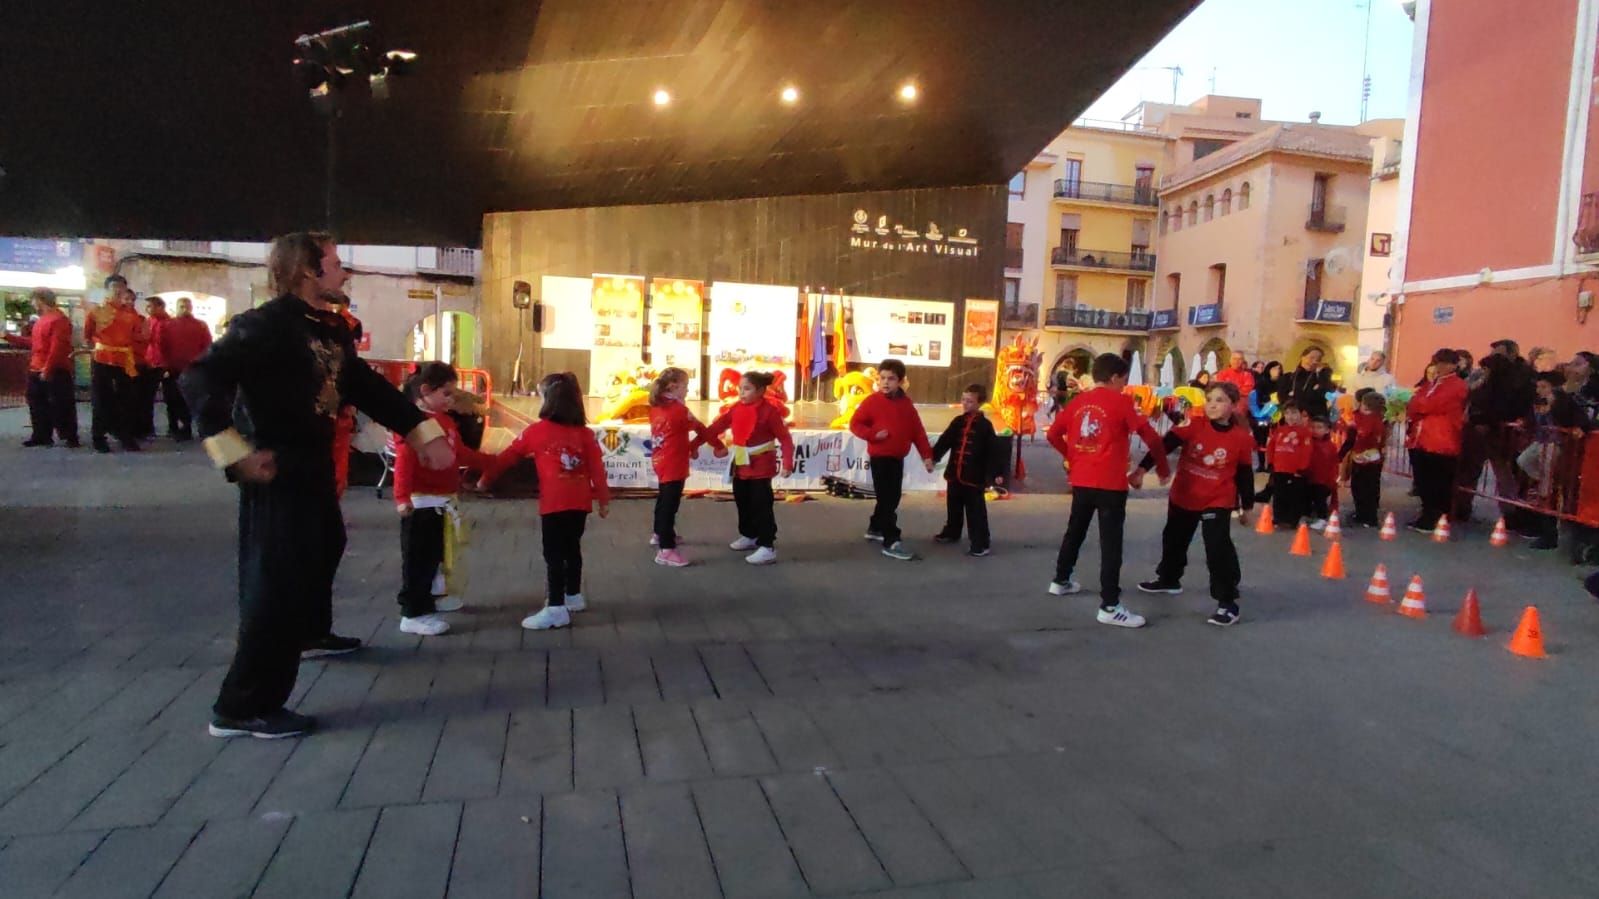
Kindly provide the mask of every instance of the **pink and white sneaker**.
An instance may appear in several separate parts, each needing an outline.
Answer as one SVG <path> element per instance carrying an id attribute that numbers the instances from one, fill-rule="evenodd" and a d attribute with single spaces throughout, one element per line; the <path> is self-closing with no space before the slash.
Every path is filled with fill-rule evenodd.
<path id="1" fill-rule="evenodd" d="M 686 567 L 691 563 L 675 549 L 665 549 L 659 551 L 656 555 L 654 560 L 656 564 L 668 567 Z"/>

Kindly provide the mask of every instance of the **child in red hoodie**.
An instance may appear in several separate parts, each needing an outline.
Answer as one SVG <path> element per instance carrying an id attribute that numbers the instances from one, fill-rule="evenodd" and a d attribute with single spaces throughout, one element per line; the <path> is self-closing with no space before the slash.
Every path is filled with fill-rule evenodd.
<path id="1" fill-rule="evenodd" d="M 1364 527 L 1379 527 L 1378 521 L 1383 454 L 1387 436 L 1387 425 L 1385 420 L 1386 398 L 1375 391 L 1368 391 L 1362 396 L 1344 445 L 1349 464 L 1347 479 L 1354 505 L 1354 515 L 1350 523 Z"/>
<path id="2" fill-rule="evenodd" d="M 1329 514 L 1338 509 L 1339 450 L 1331 437 L 1332 431 L 1329 419 L 1323 415 L 1311 418 L 1310 429 L 1312 438 L 1310 464 L 1307 474 L 1309 485 L 1309 515 L 1312 520 L 1309 527 L 1319 531 L 1325 528 Z"/>
<path id="3" fill-rule="evenodd" d="M 460 473 L 457 467 L 440 470 L 420 466 L 415 450 L 398 435 L 390 437 L 394 456 L 394 499 L 401 521 L 402 583 L 398 598 L 401 609 L 400 631 L 428 637 L 448 632 L 449 624 L 436 613 L 458 611 L 463 605 L 461 598 L 448 596 L 447 574 L 455 574 L 459 512 L 456 501 L 460 488 Z M 440 361 L 423 363 L 405 384 L 405 393 L 431 418 L 439 424 L 459 466 L 485 470 L 494 460 L 464 445 L 456 423 L 447 413 L 455 398 L 458 376 L 454 368 Z"/>
<path id="4" fill-rule="evenodd" d="M 734 467 L 733 490 L 738 516 L 739 538 L 729 545 L 735 551 L 755 550 L 745 561 L 753 565 L 773 564 L 776 560 L 775 541 L 777 533 L 772 482 L 779 471 L 779 450 L 781 457 L 781 473 L 785 478 L 794 472 L 794 444 L 780 411 L 766 400 L 766 389 L 775 381 L 771 373 L 751 371 L 744 374 L 739 386 L 739 400 L 710 424 L 703 437 L 708 441 L 729 430 Z"/>
<path id="5" fill-rule="evenodd" d="M 881 542 L 884 556 L 904 561 L 914 560 L 915 555 L 903 546 L 897 522 L 897 509 L 902 496 L 905 458 L 914 446 L 929 474 L 933 469 L 933 454 L 922 422 L 913 402 L 903 389 L 906 371 L 903 361 L 887 358 L 878 368 L 879 391 L 869 396 L 858 406 L 851 419 L 850 430 L 854 435 L 867 443 L 870 469 L 876 503 L 865 535 L 867 540 Z"/>
<path id="6" fill-rule="evenodd" d="M 658 547 L 654 563 L 669 567 L 684 567 L 690 563 L 677 551 L 678 535 L 675 530 L 675 521 L 681 502 L 691 460 L 704 440 L 705 426 L 682 402 L 687 384 L 687 371 L 670 366 L 662 371 L 650 387 L 650 421 L 653 445 L 650 458 L 659 483 L 654 512 L 654 530 L 650 542 Z M 719 458 L 728 454 L 719 441 L 710 440 Z"/>
<path id="7" fill-rule="evenodd" d="M 1267 495 L 1271 500 L 1274 523 L 1277 528 L 1296 528 L 1307 511 L 1309 487 L 1308 477 L 1312 454 L 1310 427 L 1304 423 L 1303 412 L 1295 401 L 1289 400 L 1281 404 L 1282 420 L 1272 429 L 1267 448 L 1267 464 L 1271 472 Z M 1264 498 L 1257 494 L 1257 501 Z"/>
<path id="8" fill-rule="evenodd" d="M 591 507 L 597 504 L 599 517 L 608 518 L 610 496 L 602 454 L 593 431 L 587 427 L 582 398 L 575 377 L 568 372 L 547 376 L 539 386 L 543 399 L 538 421 L 525 429 L 484 474 L 480 488 L 485 489 L 505 470 L 521 458 L 533 457 L 538 474 L 543 553 L 547 568 L 547 603 L 545 608 L 521 621 L 524 629 L 539 630 L 569 626 L 571 613 L 583 611 L 587 605 L 581 589 L 582 571 L 581 541 Z"/>

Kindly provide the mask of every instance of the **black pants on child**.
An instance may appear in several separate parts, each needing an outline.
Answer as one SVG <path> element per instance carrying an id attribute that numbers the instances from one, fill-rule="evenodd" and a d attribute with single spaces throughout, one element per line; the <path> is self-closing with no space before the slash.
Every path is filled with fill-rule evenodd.
<path id="1" fill-rule="evenodd" d="M 1219 604 L 1236 609 L 1241 571 L 1236 549 L 1230 537 L 1231 510 L 1218 508 L 1201 511 L 1188 510 L 1169 504 L 1167 521 L 1162 534 L 1162 556 L 1156 571 L 1158 580 L 1168 583 L 1179 584 L 1187 565 L 1187 552 L 1196 529 L 1201 529 L 1210 579 L 1210 594 Z"/>
<path id="2" fill-rule="evenodd" d="M 1099 526 L 1101 599 L 1101 608 L 1111 608 L 1119 602 L 1123 541 L 1127 496 L 1126 491 L 1074 487 L 1068 525 L 1057 560 L 1055 582 L 1064 583 L 1070 580 L 1091 522 L 1097 513 Z"/>
<path id="3" fill-rule="evenodd" d="M 411 618 L 432 614 L 436 611 L 432 590 L 432 582 L 444 558 L 445 510 L 441 508 L 418 508 L 402 519 L 400 530 L 402 569 L 402 584 L 398 599 L 403 616 Z"/>
<path id="4" fill-rule="evenodd" d="M 1435 527 L 1440 516 L 1450 513 L 1455 486 L 1457 457 L 1417 450 L 1413 460 L 1413 476 L 1416 493 L 1421 502 L 1421 513 L 1414 523 L 1424 529 L 1431 529 Z"/>
<path id="5" fill-rule="evenodd" d="M 165 369 L 156 367 L 140 367 L 138 376 L 135 380 L 135 398 L 137 405 L 137 410 L 134 420 L 134 430 L 139 439 L 149 439 L 155 435 L 155 419 L 154 414 L 155 404 L 165 378 Z"/>
<path id="6" fill-rule="evenodd" d="M 1301 520 L 1307 513 L 1309 505 L 1309 481 L 1303 475 L 1274 472 L 1270 477 L 1269 487 L 1275 527 L 1297 527 Z"/>
<path id="7" fill-rule="evenodd" d="M 739 535 L 756 540 L 758 547 L 774 548 L 777 534 L 772 483 L 771 478 L 741 479 L 735 477 L 733 481 L 733 492 L 737 513 Z"/>
<path id="8" fill-rule="evenodd" d="M 29 372 L 26 393 L 32 430 L 31 440 L 39 442 L 51 442 L 53 434 L 69 444 L 78 443 L 78 433 L 73 378 L 70 370 L 46 373 Z"/>
<path id="9" fill-rule="evenodd" d="M 125 443 L 132 443 L 135 439 L 133 420 L 136 408 L 134 382 L 122 367 L 96 362 L 91 365 L 91 436 L 96 444 L 104 443 L 109 435 Z"/>
<path id="10" fill-rule="evenodd" d="M 588 512 L 583 510 L 569 510 L 541 515 L 542 543 L 547 572 L 547 605 L 564 606 L 566 597 L 580 594 L 582 590 L 582 566 L 581 539 L 585 529 Z"/>
<path id="11" fill-rule="evenodd" d="M 1329 517 L 1334 499 L 1334 488 L 1318 484 L 1308 484 L 1308 490 L 1309 498 L 1308 503 L 1309 515 L 1312 519 L 1325 520 Z"/>
<path id="12" fill-rule="evenodd" d="M 963 516 L 970 535 L 971 547 L 973 551 L 988 549 L 990 545 L 990 536 L 984 488 L 950 481 L 947 483 L 946 506 L 947 516 L 942 535 L 951 540 L 957 540 L 961 537 Z"/>
<path id="13" fill-rule="evenodd" d="M 192 416 L 180 389 L 177 373 L 172 373 L 162 382 L 162 386 L 167 418 L 169 436 L 179 440 L 187 440 L 192 438 Z"/>
<path id="14" fill-rule="evenodd" d="M 884 546 L 891 546 L 902 538 L 897 523 L 897 509 L 902 497 L 904 473 L 904 458 L 897 458 L 872 456 L 869 461 L 875 496 L 875 505 L 869 524 L 869 531 L 882 535 Z"/>
<path id="15" fill-rule="evenodd" d="M 1374 527 L 1378 526 L 1382 464 L 1376 463 L 1354 464 L 1351 468 L 1350 485 L 1355 511 L 1353 522 Z"/>
<path id="16" fill-rule="evenodd" d="M 677 545 L 677 535 L 675 529 L 675 521 L 681 505 L 685 484 L 683 480 L 660 482 L 654 508 L 653 529 L 658 539 L 659 548 L 663 550 L 675 549 Z"/>

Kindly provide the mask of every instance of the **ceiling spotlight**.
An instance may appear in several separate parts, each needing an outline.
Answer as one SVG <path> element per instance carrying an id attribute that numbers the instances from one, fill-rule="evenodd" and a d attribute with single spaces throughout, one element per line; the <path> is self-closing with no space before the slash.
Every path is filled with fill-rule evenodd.
<path id="1" fill-rule="evenodd" d="M 398 75 L 408 74 L 413 67 L 417 58 L 417 53 L 407 50 L 390 50 L 384 56 L 389 74 Z"/>
<path id="2" fill-rule="evenodd" d="M 792 85 L 787 85 L 782 90 L 780 96 L 783 103 L 791 105 L 797 103 L 799 96 L 798 88 Z"/>
<path id="3" fill-rule="evenodd" d="M 653 103 L 658 107 L 663 107 L 668 105 L 672 99 L 670 94 L 665 88 L 659 88 L 653 92 Z"/>
<path id="4" fill-rule="evenodd" d="M 899 99 L 904 102 L 913 102 L 917 99 L 918 93 L 917 85 L 913 82 L 907 82 L 900 87 L 898 93 Z"/>

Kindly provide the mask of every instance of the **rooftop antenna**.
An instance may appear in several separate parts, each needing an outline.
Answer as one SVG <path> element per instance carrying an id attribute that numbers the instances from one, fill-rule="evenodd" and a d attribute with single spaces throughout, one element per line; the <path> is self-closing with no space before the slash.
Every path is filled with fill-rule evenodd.
<path id="1" fill-rule="evenodd" d="M 1180 78 L 1184 72 L 1181 66 L 1152 66 L 1150 67 L 1142 67 L 1141 70 L 1155 70 L 1168 71 L 1172 73 L 1172 105 L 1176 105 L 1178 100 L 1178 94 Z"/>
<path id="2" fill-rule="evenodd" d="M 1216 93 L 1216 85 L 1217 67 L 1213 66 L 1209 78 L 1209 93 L 1213 95 Z"/>
<path id="3" fill-rule="evenodd" d="M 1357 4 L 1357 9 L 1364 5 L 1366 16 L 1363 45 L 1362 80 L 1360 99 L 1360 115 L 1359 122 L 1364 123 L 1368 118 L 1368 108 L 1372 85 L 1372 81 L 1369 67 L 1369 52 L 1371 32 L 1371 19 L 1373 3 L 1369 0 L 1363 4 Z"/>

